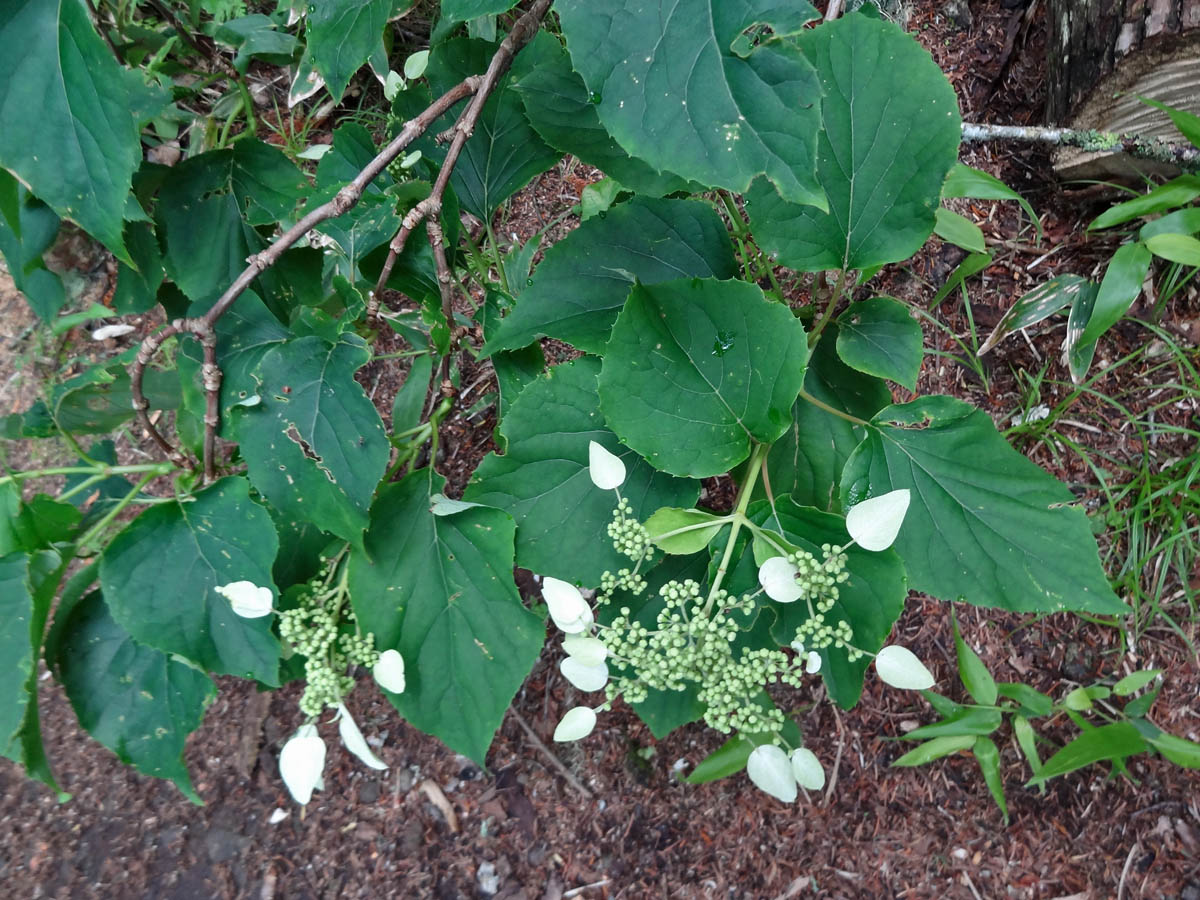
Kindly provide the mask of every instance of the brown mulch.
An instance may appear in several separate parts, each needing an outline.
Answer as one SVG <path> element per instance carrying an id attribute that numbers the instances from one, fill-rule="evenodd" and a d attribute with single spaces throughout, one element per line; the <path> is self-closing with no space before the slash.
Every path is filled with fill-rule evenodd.
<path id="1" fill-rule="evenodd" d="M 277 774 L 278 748 L 301 721 L 296 684 L 269 695 L 229 678 L 187 749 L 187 762 L 205 806 L 191 807 L 171 785 L 135 774 L 80 731 L 62 691 L 48 679 L 42 686 L 43 735 L 62 785 L 74 798 L 62 805 L 10 763 L 0 761 L 0 894 L 13 897 L 194 898 L 585 898 L 1051 898 L 1200 898 L 1200 777 L 1156 758 L 1132 760 L 1129 778 L 1105 779 L 1101 766 L 1053 780 L 1043 794 L 1023 786 L 1030 775 L 1006 726 L 998 737 L 1011 821 L 1005 826 L 971 757 L 958 755 L 915 770 L 889 767 L 910 745 L 894 739 L 933 718 L 927 703 L 911 694 L 886 690 L 872 677 L 856 710 L 841 713 L 818 696 L 784 696 L 830 776 L 830 789 L 786 807 L 751 787 L 743 775 L 693 788 L 676 780 L 721 743 L 719 735 L 693 724 L 658 742 L 625 706 L 605 715 L 593 735 L 578 744 L 553 745 L 549 733 L 576 693 L 557 672 L 558 649 L 551 643 L 517 696 L 482 769 L 402 722 L 369 682 L 348 701 L 365 735 L 381 738 L 386 772 L 369 771 L 331 740 L 325 788 L 304 811 L 291 802 Z M 1153 665 L 1168 674 L 1153 716 L 1176 733 L 1200 739 L 1200 661 L 1176 635 L 1150 630 L 1130 657 L 1118 631 L 1063 614 L 1038 619 L 959 605 L 960 625 L 996 677 L 1060 695 L 1067 685 Z M 1057 185 L 1042 151 L 1002 145 L 973 145 L 962 158 L 1018 188 L 1044 216 L 1048 239 L 1039 247 L 1011 204 L 969 203 L 960 210 L 981 224 L 999 250 L 991 267 L 969 283 L 971 311 L 982 338 L 1018 294 L 1060 271 L 1089 274 L 1111 248 L 1078 235 L 1094 201 Z M 967 120 L 1038 122 L 1043 94 L 1044 12 L 1028 24 L 997 0 L 972 3 L 970 27 L 951 22 L 938 2 L 917 3 L 907 23 L 952 78 Z M 1051 404 L 1072 390 L 1058 358 L 1062 327 L 1045 323 L 1024 340 L 1014 335 L 986 358 L 985 378 L 946 358 L 927 357 L 920 389 L 968 398 L 1004 427 L 1020 407 L 1018 372 L 1046 371 L 1042 398 Z M 914 595 L 895 635 L 929 663 L 943 691 L 960 700 L 947 604 Z M 563 166 L 543 175 L 516 200 L 498 232 L 528 238 L 577 197 L 594 172 Z M 908 265 L 888 268 L 869 287 L 925 306 L 962 255 L 934 241 Z M 491 445 L 494 412 L 449 427 L 438 466 L 449 476 L 452 496 Z M 1145 362 L 1108 370 L 1094 388 L 1144 411 L 1155 379 Z M 1039 442 L 1024 447 L 1034 460 L 1079 489 L 1084 503 L 1097 500 L 1091 472 L 1075 455 Z M 1116 429 L 1063 426 L 1087 447 L 1125 460 L 1144 450 Z M 1148 340 L 1145 328 L 1122 322 L 1097 354 L 1099 369 Z M 1181 336 L 1200 333 L 1200 305 L 1194 289 L 1170 307 L 1165 326 Z M 363 372 L 363 382 L 385 409 L 402 378 L 402 368 Z M 959 337 L 971 328 L 960 296 L 954 292 L 932 313 Z M 1084 426 L 1107 419 L 1102 401 L 1085 394 L 1069 414 Z M 0 298 L 6 348 L 21 340 L 20 313 Z M 575 789 L 516 719 L 526 722 L 589 795 Z M 1195 453 L 1197 448 L 1164 437 L 1158 459 Z M 926 347 L 958 352 L 944 331 L 929 326 Z M 1165 406 L 1159 421 L 1194 422 L 1197 411 Z M 487 373 L 479 368 L 463 371 L 463 387 Z M 274 826 L 267 820 L 277 808 L 289 815 Z M 1070 732 L 1052 729 L 1048 737 L 1061 743 Z M 728 485 L 713 483 L 714 503 Z"/>

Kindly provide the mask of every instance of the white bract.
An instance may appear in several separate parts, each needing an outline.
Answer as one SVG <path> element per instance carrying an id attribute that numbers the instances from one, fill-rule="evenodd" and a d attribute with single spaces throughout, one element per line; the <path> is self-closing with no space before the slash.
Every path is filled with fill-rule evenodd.
<path id="1" fill-rule="evenodd" d="M 900 489 L 861 502 L 850 509 L 846 517 L 846 527 L 849 534 L 861 548 L 871 551 L 882 551 L 891 546 L 896 538 L 910 503 L 910 490 Z"/>
<path id="2" fill-rule="evenodd" d="M 588 666 L 595 666 L 604 663 L 607 657 L 607 649 L 604 643 L 597 638 L 569 635 L 562 640 L 563 649 L 569 656 Z"/>
<path id="3" fill-rule="evenodd" d="M 371 751 L 355 721 L 344 704 L 338 704 L 338 716 L 339 733 L 343 743 L 349 751 L 359 758 L 363 763 L 372 768 L 379 770 L 388 768 L 387 764 L 382 761 Z"/>
<path id="4" fill-rule="evenodd" d="M 242 580 L 215 587 L 214 591 L 228 599 L 235 614 L 245 618 L 260 618 L 272 612 L 273 593 L 270 588 L 257 586 L 253 582 Z"/>
<path id="5" fill-rule="evenodd" d="M 810 790 L 819 790 L 825 786 L 825 774 L 823 768 L 814 753 L 806 748 L 799 748 L 792 751 L 790 758 L 791 770 L 796 781 L 803 787 Z"/>
<path id="6" fill-rule="evenodd" d="M 542 592 L 552 619 L 557 627 L 564 632 L 574 634 L 584 631 L 594 620 L 592 611 L 578 589 L 567 582 L 547 576 L 543 579 Z"/>
<path id="7" fill-rule="evenodd" d="M 315 726 L 310 723 L 301 726 L 282 748 L 279 761 L 280 774 L 287 788 L 295 800 L 302 805 L 306 805 L 311 799 L 313 790 L 321 785 L 326 752 L 326 746 L 317 733 Z"/>
<path id="8" fill-rule="evenodd" d="M 888 684 L 899 689 L 914 690 L 921 690 L 933 687 L 936 681 L 931 673 L 911 651 L 899 645 L 891 645 L 881 649 L 875 659 L 875 668 L 881 679 Z"/>
<path id="9" fill-rule="evenodd" d="M 759 570 L 758 577 L 761 586 L 769 598 L 779 603 L 791 603 L 803 596 L 803 590 L 796 580 L 799 569 L 784 556 L 776 556 L 765 561 Z"/>
<path id="10" fill-rule="evenodd" d="M 570 683 L 581 690 L 589 692 L 601 690 L 608 683 L 609 674 L 607 665 L 602 662 L 597 665 L 588 665 L 575 657 L 569 656 L 560 662 L 560 670 Z"/>
<path id="11" fill-rule="evenodd" d="M 101 341 L 126 335 L 136 330 L 134 326 L 123 323 L 121 324 L 105 325 L 93 331 L 91 336 L 94 341 Z"/>
<path id="12" fill-rule="evenodd" d="M 394 649 L 389 649 L 381 653 L 372 670 L 373 676 L 379 685 L 388 691 L 399 694 L 404 692 L 406 685 L 404 660 L 400 653 Z"/>
<path id="13" fill-rule="evenodd" d="M 822 656 L 816 651 L 809 651 L 807 655 L 805 670 L 807 674 L 814 674 L 820 671 L 822 661 Z"/>
<path id="14" fill-rule="evenodd" d="M 797 781 L 787 754 L 776 745 L 762 745 L 752 751 L 747 761 L 747 773 L 753 783 L 763 791 L 785 802 L 795 802 L 798 793 Z"/>
<path id="15" fill-rule="evenodd" d="M 622 485 L 626 477 L 626 469 L 622 460 L 595 441 L 589 441 L 589 474 L 596 487 L 606 490 L 616 489 Z"/>
<path id="16" fill-rule="evenodd" d="M 594 729 L 596 722 L 596 714 L 590 707 L 574 707 L 566 713 L 556 728 L 552 739 L 557 742 L 566 742 L 578 740 L 587 736 Z"/>

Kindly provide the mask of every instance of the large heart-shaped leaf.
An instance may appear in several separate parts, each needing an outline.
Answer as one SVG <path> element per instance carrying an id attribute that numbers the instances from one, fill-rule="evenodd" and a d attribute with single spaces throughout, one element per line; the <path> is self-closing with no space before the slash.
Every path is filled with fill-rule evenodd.
<path id="1" fill-rule="evenodd" d="M 521 294 L 515 310 L 502 320 L 494 337 L 485 344 L 483 354 L 522 347 L 542 336 L 557 337 L 589 353 L 602 353 L 615 321 L 635 282 L 647 285 L 687 277 L 728 279 L 736 275 L 736 265 L 727 232 L 716 211 L 701 201 L 636 198 L 609 211 L 605 218 L 593 217 L 548 250 L 531 283 Z"/>
<path id="2" fill-rule="evenodd" d="M 595 441 L 623 458 L 628 472 L 620 494 L 631 502 L 633 515 L 643 520 L 661 506 L 689 506 L 697 499 L 699 484 L 659 473 L 632 452 L 620 446 L 600 415 L 597 381 L 600 371 L 600 359 L 588 357 L 554 367 L 518 395 L 500 428 L 508 442 L 505 456 L 490 454 L 480 463 L 463 498 L 505 510 L 517 521 L 516 564 L 539 573 L 587 585 L 598 585 L 602 573 L 629 566 L 629 559 L 616 552 L 604 534 L 617 502 L 614 493 L 596 488 L 589 475 L 589 441 Z"/>
<path id="3" fill-rule="evenodd" d="M 521 52 L 514 61 L 513 72 L 502 77 L 484 107 L 471 139 L 466 143 L 453 172 L 450 183 L 464 208 L 481 219 L 489 220 L 501 203 L 559 160 L 561 154 L 547 146 L 525 117 L 524 105 L 512 86 L 513 77 L 556 53 L 557 41 L 547 33 L 541 31 Z M 497 46 L 483 41 L 457 38 L 436 46 L 431 52 L 426 73 L 434 97 L 444 93 L 466 78 L 486 71 Z M 421 144 L 423 152 L 438 162 L 444 158 L 445 148 L 427 140 Z M 459 110 L 452 110 L 429 130 L 431 135 L 453 126 Z"/>
<path id="4" fill-rule="evenodd" d="M 655 168 L 710 186 L 744 192 L 755 177 L 764 174 L 790 202 L 825 205 L 824 195 L 815 178 L 815 139 L 820 127 L 820 84 L 812 65 L 791 38 L 818 14 L 805 0 L 787 4 L 766 0 L 731 3 L 720 0 L 671 0 L 648 4 L 638 0 L 561 0 L 555 5 L 573 62 L 595 100 L 601 123 L 628 153 Z M 746 32 L 766 25 L 772 36 L 754 44 Z"/>
<path id="5" fill-rule="evenodd" d="M 693 279 L 635 286 L 613 329 L 599 381 L 601 405 L 609 426 L 621 440 L 660 470 L 683 476 L 705 477 L 724 473 L 749 456 L 752 441 L 770 442 L 780 437 L 790 423 L 790 410 L 803 384 L 808 351 L 804 328 L 787 307 L 769 301 L 756 286 L 744 282 Z"/>
<path id="6" fill-rule="evenodd" d="M 848 580 L 838 586 L 839 595 L 826 619 L 832 627 L 844 619 L 853 628 L 853 645 L 871 654 L 883 646 L 903 608 L 907 590 L 904 567 L 899 556 L 892 550 L 873 552 L 854 546 L 846 549 Z M 787 497 L 776 499 L 774 507 L 767 501 L 755 501 L 748 511 L 748 517 L 758 525 L 781 534 L 793 547 L 805 550 L 820 559 L 823 544 L 847 545 L 851 542 L 842 517 L 799 505 Z M 851 663 L 846 651 L 831 647 L 821 651 L 823 662 L 821 671 L 832 698 L 844 708 L 851 708 L 857 701 L 861 692 L 864 674 L 871 660 L 868 656 Z M 798 602 L 789 604 L 771 604 L 777 616 L 771 628 L 772 637 L 783 647 L 796 639 L 796 629 L 810 616 L 807 604 Z"/>
<path id="7" fill-rule="evenodd" d="M 119 66 L 94 29 L 82 3 L 39 0 L 0 0 L 0 84 L 6 85 L 0 101 L 0 165 L 11 170 L 62 217 L 72 219 L 126 263 L 132 263 L 122 238 L 124 213 L 133 175 L 142 158 L 131 86 L 136 77 Z"/>
<path id="8" fill-rule="evenodd" d="M 100 592 L 94 592 L 67 611 L 60 610 L 55 625 L 54 653 L 47 660 L 56 671 L 83 728 L 124 762 L 151 776 L 171 779 L 192 802 L 201 803 L 181 757 L 188 734 L 197 727 L 216 692 L 213 680 L 192 666 L 158 650 L 140 645 L 111 617 Z"/>
<path id="9" fill-rule="evenodd" d="M 865 429 L 800 397 L 794 404 L 791 423 L 785 434 L 774 443 L 764 464 L 770 487 L 775 496 L 791 495 L 798 504 L 832 512 L 839 512 L 838 487 L 843 465 L 867 433 Z M 812 352 L 804 382 L 805 391 L 823 404 L 861 419 L 868 419 L 891 402 L 891 395 L 883 381 L 854 370 L 843 363 L 835 351 L 836 325 L 828 326 Z M 760 484 L 756 496 L 766 496 Z"/>
<path id="10" fill-rule="evenodd" d="M 798 39 L 806 56 L 817 66 L 825 94 L 822 104 L 823 129 L 818 142 L 817 177 L 829 200 L 829 213 L 790 202 L 763 180 L 755 183 L 746 200 L 756 238 L 784 264 L 800 270 L 862 269 L 908 258 L 932 233 L 943 180 L 956 161 L 961 126 L 954 90 L 927 52 L 894 24 L 854 14 L 803 33 Z"/>
<path id="11" fill-rule="evenodd" d="M 442 19 L 451 22 L 462 22 L 488 15 L 494 15 L 505 12 L 517 4 L 518 0 L 444 0 L 441 7 Z"/>
<path id="12" fill-rule="evenodd" d="M 543 623 L 524 607 L 512 581 L 515 525 L 506 513 L 477 505 L 451 515 L 432 515 L 430 490 L 442 490 L 444 480 L 420 469 L 382 491 L 371 511 L 371 526 L 365 537 L 365 550 L 353 550 L 349 564 L 349 583 L 353 606 L 362 630 L 373 632 L 379 649 L 397 649 L 406 661 L 407 686 L 403 694 L 388 696 L 409 722 L 482 764 L 488 747 L 514 695 L 538 657 L 545 635 Z"/>
<path id="13" fill-rule="evenodd" d="M 1095 541 L 1084 511 L 1072 505 L 1074 497 L 1067 488 L 1007 444 L 986 414 L 952 397 L 930 396 L 905 404 L 889 406 L 874 416 L 868 436 L 846 464 L 841 484 L 842 508 L 902 487 L 911 490 L 911 503 L 895 545 L 904 561 L 913 588 L 946 599 L 1019 611 L 1083 610 L 1117 615 L 1128 611 L 1112 591 L 1100 565 Z"/>
<path id="14" fill-rule="evenodd" d="M 539 65 L 526 71 L 513 85 L 524 100 L 527 117 L 535 129 L 548 144 L 560 151 L 568 153 L 599 169 L 633 192 L 648 196 L 661 196 L 679 191 L 698 194 L 704 187 L 667 172 L 659 172 L 645 162 L 626 153 L 604 128 L 583 79 L 572 70 L 568 56 L 561 51 L 540 61 Z"/>
<path id="15" fill-rule="evenodd" d="M 842 360 L 854 369 L 902 384 L 910 390 L 914 390 L 922 359 L 922 331 L 919 323 L 912 317 L 904 304 L 889 297 L 878 297 L 851 304 L 838 318 L 839 330 L 836 341 L 837 351 Z"/>
<path id="16" fill-rule="evenodd" d="M 104 552 L 100 572 L 101 585 L 113 618 L 139 643 L 182 657 L 206 670 L 254 678 L 271 685 L 277 684 L 279 645 L 271 631 L 270 617 L 247 619 L 236 616 L 227 598 L 215 592 L 216 587 L 243 580 L 271 588 L 271 571 L 279 543 L 268 511 L 251 499 L 245 478 L 225 477 L 186 502 L 174 500 L 150 507 L 116 536 Z"/>
<path id="17" fill-rule="evenodd" d="M 381 47 L 383 31 L 395 5 L 394 0 L 327 0 L 310 4 L 308 10 L 307 45 L 317 70 L 327 85 L 334 101 L 340 101 L 352 77 L 368 60 L 372 53 Z"/>
<path id="18" fill-rule="evenodd" d="M 250 479 L 271 505 L 288 515 L 306 518 L 317 526 L 356 544 L 360 543 L 373 493 L 386 467 L 390 450 L 380 415 L 353 374 L 370 359 L 369 349 L 359 336 L 345 333 L 334 345 L 312 335 L 275 346 L 262 355 L 255 373 L 261 404 L 234 409 L 233 431 L 248 465 Z"/>

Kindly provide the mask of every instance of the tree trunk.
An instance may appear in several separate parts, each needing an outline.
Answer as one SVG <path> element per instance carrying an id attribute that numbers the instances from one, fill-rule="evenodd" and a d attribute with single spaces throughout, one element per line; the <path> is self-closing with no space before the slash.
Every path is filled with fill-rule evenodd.
<path id="1" fill-rule="evenodd" d="M 1171 141 L 1182 140 L 1166 115 L 1138 100 L 1142 96 L 1200 115 L 1200 0 L 1049 0 L 1049 73 L 1047 117 L 1050 124 L 1120 133 L 1135 133 Z M 1105 178 L 1155 170 L 1156 165 L 1130 160 L 1123 154 L 1096 154 L 1068 148 L 1059 154 L 1055 165 L 1064 178 Z"/>

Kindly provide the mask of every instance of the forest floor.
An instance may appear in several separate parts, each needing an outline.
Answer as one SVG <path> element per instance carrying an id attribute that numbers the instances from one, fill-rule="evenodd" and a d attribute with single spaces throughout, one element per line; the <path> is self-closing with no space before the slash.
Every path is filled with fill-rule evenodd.
<path id="1" fill-rule="evenodd" d="M 797 695 L 798 722 L 829 775 L 829 789 L 784 806 L 752 787 L 743 775 L 693 788 L 677 780 L 722 741 L 698 723 L 657 741 L 627 708 L 619 707 L 582 743 L 544 746 L 574 690 L 557 674 L 558 646 L 548 644 L 496 737 L 484 770 L 401 721 L 380 693 L 364 683 L 349 702 L 364 733 L 382 738 L 383 772 L 368 771 L 339 746 L 330 748 L 323 791 L 303 810 L 291 802 L 278 775 L 278 749 L 300 722 L 297 684 L 270 695 L 228 678 L 185 754 L 204 807 L 190 806 L 171 784 L 136 775 L 80 730 L 63 692 L 49 679 L 42 684 L 42 730 L 60 784 L 73 798 L 64 805 L 5 760 L 0 766 L 0 894 L 24 898 L 495 898 L 531 900 L 645 898 L 1007 898 L 1093 900 L 1104 898 L 1200 898 L 1200 776 L 1156 758 L 1135 758 L 1126 777 L 1107 778 L 1099 765 L 1053 780 L 1044 793 L 1024 786 L 1030 774 L 1006 725 L 998 739 L 1011 821 L 1005 825 L 971 756 L 957 755 L 917 769 L 889 767 L 910 745 L 894 739 L 934 716 L 920 696 L 888 690 L 869 677 L 860 706 L 848 713 Z M 1013 435 L 1018 447 L 1066 483 L 1094 511 L 1108 503 L 1084 454 L 1122 485 L 1140 468 L 1151 474 L 1198 452 L 1193 435 L 1171 433 L 1170 425 L 1197 427 L 1196 391 L 1176 353 L 1197 364 L 1200 306 L 1194 286 L 1169 304 L 1157 331 L 1128 319 L 1102 339 L 1089 391 L 1077 392 L 1060 362 L 1061 317 L 1005 340 L 979 363 L 971 352 L 1020 293 L 1062 271 L 1091 276 L 1115 245 L 1082 231 L 1104 198 L 1057 185 L 1046 153 L 1008 144 L 963 147 L 963 161 L 996 174 L 1025 195 L 1042 217 L 1047 236 L 1040 246 L 1013 204 L 964 202 L 956 208 L 982 225 L 996 254 L 991 266 L 935 306 L 933 296 L 964 254 L 934 239 L 909 265 L 885 269 L 868 289 L 904 299 L 929 312 L 921 393 L 950 393 L 980 406 L 1004 429 L 1028 407 L 1071 400 L 1050 428 Z M 1074 684 L 1159 666 L 1167 681 L 1151 715 L 1165 730 L 1200 740 L 1200 659 L 1195 652 L 1196 616 L 1182 585 L 1167 579 L 1122 630 L 1065 614 L 1039 618 L 959 606 L 963 634 L 998 680 L 1020 681 L 1057 696 Z M 939 2 L 919 2 L 904 24 L 928 48 L 956 86 L 965 121 L 1040 123 L 1044 89 L 1044 14 L 1005 9 L 998 0 L 979 0 L 953 21 Z M 18 295 L 0 283 L 0 414 L 24 408 L 37 390 L 36 374 L 62 351 L 42 344 Z M 942 690 L 959 700 L 948 606 L 914 593 L 895 635 L 930 665 Z M 588 170 L 561 166 L 543 175 L 512 202 L 497 232 L 526 239 L 579 198 Z M 491 444 L 492 414 L 475 426 L 454 425 L 445 439 L 452 494 Z M 1117 505 L 1100 542 L 1111 574 L 1120 572 L 1136 538 Z M 89 275 L 103 293 L 106 267 L 94 264 Z M 1125 583 L 1152 580 L 1157 573 L 1131 573 Z M 1062 742 L 1069 733 L 1059 723 L 1047 735 Z M 1200 570 L 1182 577 L 1200 588 Z"/>

